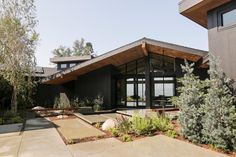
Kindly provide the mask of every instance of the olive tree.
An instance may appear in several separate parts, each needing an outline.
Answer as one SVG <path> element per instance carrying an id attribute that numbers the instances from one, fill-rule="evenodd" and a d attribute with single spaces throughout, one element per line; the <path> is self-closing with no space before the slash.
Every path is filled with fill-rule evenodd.
<path id="1" fill-rule="evenodd" d="M 34 0 L 0 0 L 0 61 L 1 65 L 0 70 L 0 75 L 6 80 L 7 80 L 12 87 L 11 110 L 13 112 L 17 112 L 17 99 L 20 94 L 27 89 L 33 86 L 32 76 L 35 68 L 35 50 L 37 42 L 38 36 L 35 31 L 35 27 L 37 23 L 35 12 Z"/>

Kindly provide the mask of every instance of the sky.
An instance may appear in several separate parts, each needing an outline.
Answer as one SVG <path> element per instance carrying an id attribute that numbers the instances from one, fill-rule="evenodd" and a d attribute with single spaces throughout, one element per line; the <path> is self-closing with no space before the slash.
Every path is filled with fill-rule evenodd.
<path id="1" fill-rule="evenodd" d="M 179 0 L 36 0 L 37 18 L 39 22 L 36 30 L 39 34 L 40 38 L 36 53 L 37 64 L 40 66 L 54 66 L 48 59 L 53 57 L 52 50 L 59 47 L 61 45 L 71 47 L 75 40 L 83 38 L 87 41 L 92 42 L 95 52 L 99 55 L 145 37 L 153 39 L 204 50 L 208 50 L 208 39 L 207 30 L 194 22 L 179 14 L 178 7 Z"/>

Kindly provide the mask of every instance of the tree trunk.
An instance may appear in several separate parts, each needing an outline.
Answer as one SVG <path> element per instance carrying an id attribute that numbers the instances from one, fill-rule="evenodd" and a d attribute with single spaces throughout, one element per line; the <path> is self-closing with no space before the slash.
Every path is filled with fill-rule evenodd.
<path id="1" fill-rule="evenodd" d="M 13 88 L 11 102 L 11 111 L 12 113 L 16 113 L 17 111 L 17 100 L 16 87 L 14 86 Z"/>

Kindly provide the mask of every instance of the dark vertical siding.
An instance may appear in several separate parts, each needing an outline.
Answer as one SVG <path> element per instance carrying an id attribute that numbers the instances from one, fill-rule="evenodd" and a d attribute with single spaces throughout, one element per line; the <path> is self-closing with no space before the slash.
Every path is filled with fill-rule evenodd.
<path id="1" fill-rule="evenodd" d="M 74 81 L 72 81 L 70 82 L 65 84 L 59 85 L 53 85 L 39 84 L 37 88 L 35 98 L 34 96 L 34 101 L 36 105 L 38 105 L 48 107 L 53 107 L 54 102 L 55 98 L 60 96 L 60 93 L 65 93 L 70 100 L 74 97 Z"/>
<path id="2" fill-rule="evenodd" d="M 115 103 L 115 81 L 112 75 L 115 71 L 114 67 L 110 65 L 105 67 L 104 67 L 86 74 L 78 77 L 77 81 L 76 79 L 75 90 L 75 96 L 80 98 L 82 99 L 87 98 L 92 99 L 96 98 L 99 94 L 103 96 L 104 98 L 104 103 L 106 107 L 106 108 L 110 108 L 114 107 Z"/>

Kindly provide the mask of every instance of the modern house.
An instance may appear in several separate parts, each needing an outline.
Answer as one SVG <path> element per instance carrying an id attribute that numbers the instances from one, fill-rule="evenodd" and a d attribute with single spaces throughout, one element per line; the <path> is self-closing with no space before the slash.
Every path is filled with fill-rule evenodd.
<path id="1" fill-rule="evenodd" d="M 82 99 L 87 98 L 92 99 L 99 95 L 103 96 L 106 108 L 131 107 L 149 108 L 160 107 L 164 101 L 168 107 L 167 98 L 178 94 L 176 89 L 179 85 L 175 79 L 183 76 L 181 66 L 184 62 L 185 59 L 191 62 L 195 62 L 196 69 L 195 73 L 199 75 L 202 79 L 207 77 L 207 67 L 204 63 L 204 57 L 207 56 L 208 52 L 159 41 L 144 38 L 116 49 L 94 58 L 86 56 L 54 58 L 50 60 L 57 64 L 56 72 L 50 74 L 42 78 L 42 84 L 39 85 L 37 98 L 40 105 L 52 103 L 56 96 L 65 95 L 70 99 L 77 98 Z"/>
<path id="2" fill-rule="evenodd" d="M 209 40 L 209 51 L 216 56 L 219 56 L 222 62 L 222 67 L 225 73 L 232 79 L 236 80 L 236 64 L 235 60 L 236 56 L 236 1 L 234 0 L 182 0 L 179 4 L 179 9 L 181 14 L 202 26 L 208 30 Z"/>

